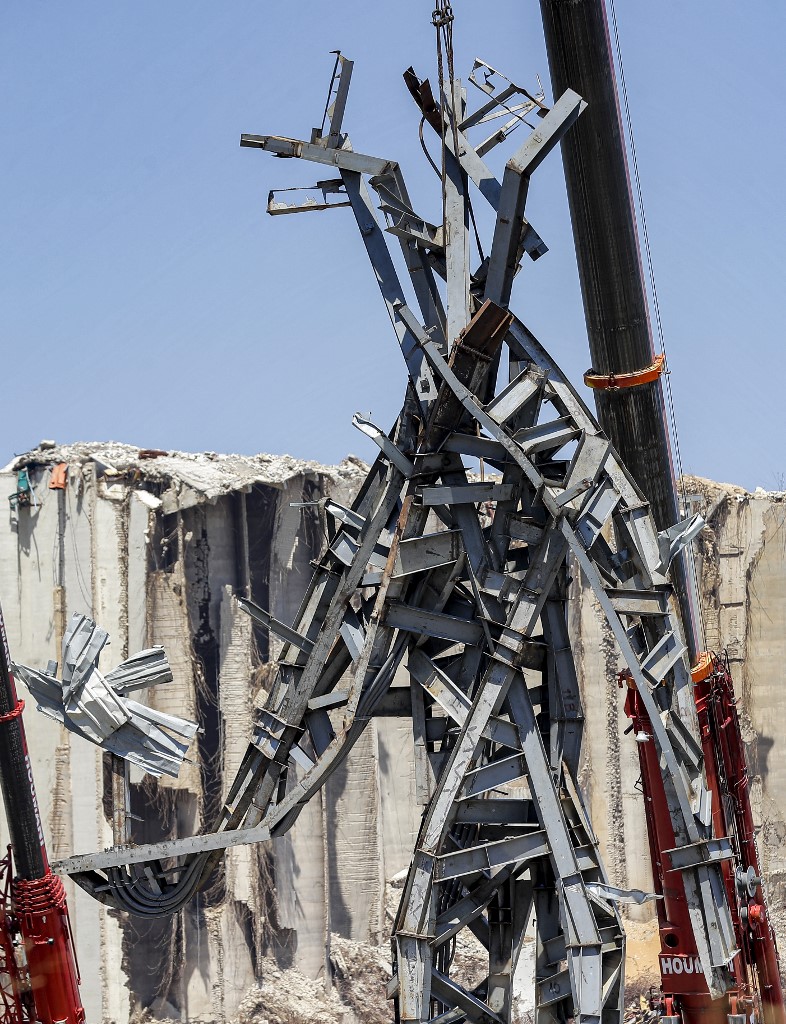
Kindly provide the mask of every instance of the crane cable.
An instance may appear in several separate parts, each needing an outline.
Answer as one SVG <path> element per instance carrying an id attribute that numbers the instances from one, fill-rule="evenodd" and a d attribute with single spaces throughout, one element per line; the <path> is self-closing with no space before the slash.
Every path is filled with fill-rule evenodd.
<path id="1" fill-rule="evenodd" d="M 436 42 L 440 107 L 441 133 L 441 169 L 440 173 L 442 185 L 443 225 L 446 221 L 446 131 L 445 114 L 446 108 L 443 48 L 447 53 L 448 58 L 451 94 L 453 90 L 453 79 L 452 72 L 453 62 L 452 31 L 453 13 L 448 0 L 436 0 L 436 5 L 432 15 L 432 22 L 436 31 Z"/>
<path id="2" fill-rule="evenodd" d="M 642 227 L 642 235 L 658 339 L 666 370 L 664 375 L 666 384 L 665 388 L 677 470 L 679 478 L 679 491 L 685 515 L 687 508 L 687 499 L 679 439 L 661 314 L 655 280 L 653 263 L 649 239 L 631 115 L 627 90 L 614 0 L 609 1 L 617 61 L 621 86 L 629 146 L 632 162 L 637 204 Z M 698 601 L 695 611 L 705 651 L 707 650 L 707 636 L 699 592 L 694 546 L 688 544 L 690 571 L 696 588 Z"/>
<path id="3" fill-rule="evenodd" d="M 447 168 L 446 143 L 447 125 L 445 115 L 447 109 L 453 144 L 453 151 L 457 163 L 460 150 L 458 135 L 458 112 L 454 109 L 455 91 L 454 51 L 453 42 L 453 22 L 455 18 L 449 0 L 436 0 L 435 8 L 432 14 L 432 23 L 436 30 L 437 57 L 439 84 L 441 120 L 441 171 L 437 168 L 426 147 L 422 132 L 424 117 L 421 121 L 419 132 L 421 145 L 430 164 L 440 175 L 442 180 L 443 224 L 446 220 L 445 212 Z M 470 196 L 467 190 L 465 197 L 466 206 L 472 226 L 481 263 L 485 258 Z M 446 103 L 444 87 L 444 61 L 447 62 L 450 103 Z"/>

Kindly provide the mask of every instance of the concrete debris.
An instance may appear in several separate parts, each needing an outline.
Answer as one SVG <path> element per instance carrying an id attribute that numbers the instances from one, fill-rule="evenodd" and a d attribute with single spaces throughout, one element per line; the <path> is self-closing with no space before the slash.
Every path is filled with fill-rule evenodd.
<path id="1" fill-rule="evenodd" d="M 197 731 L 197 723 L 172 715 L 162 713 L 127 697 L 130 692 L 173 681 L 173 677 L 163 649 L 158 647 L 142 651 L 123 662 L 104 677 L 97 667 L 100 653 L 109 640 L 108 633 L 87 617 L 75 612 L 63 640 L 63 664 L 62 683 L 56 678 L 57 665 L 51 662 L 45 672 L 14 663 L 14 674 L 25 684 L 37 702 L 38 710 L 59 722 L 71 731 L 138 766 L 144 771 L 156 776 L 166 774 L 176 778 L 190 743 Z"/>
<path id="2" fill-rule="evenodd" d="M 261 971 L 261 983 L 246 994 L 237 1011 L 237 1024 L 387 1024 L 391 1019 L 391 1005 L 385 997 L 385 989 L 390 976 L 390 960 L 389 949 L 353 942 L 334 934 L 331 938 L 331 980 L 327 986 L 323 978 L 312 980 L 295 969 L 282 970 L 271 960 L 264 961 Z"/>
<path id="3" fill-rule="evenodd" d="M 294 477 L 310 473 L 330 475 L 338 480 L 360 484 L 368 468 L 360 459 L 350 455 L 339 466 L 328 467 L 313 461 L 300 460 L 290 456 L 218 454 L 214 452 L 190 453 L 140 448 L 118 442 L 82 442 L 60 446 L 44 441 L 38 448 L 17 457 L 0 472 L 4 473 L 47 468 L 65 462 L 72 470 L 92 464 L 98 477 L 111 487 L 113 483 L 122 481 L 133 486 L 155 484 L 165 514 L 206 502 L 214 502 L 221 496 L 250 490 L 253 485 L 260 484 L 279 488 Z"/>
<path id="4" fill-rule="evenodd" d="M 236 1024 L 387 1024 L 392 1020 L 392 1003 L 386 999 L 385 990 L 391 976 L 389 945 L 376 945 L 354 942 L 333 933 L 331 937 L 331 976 L 329 985 L 325 985 L 323 977 L 313 981 L 294 969 L 282 970 L 272 961 L 265 961 L 262 967 L 262 982 L 248 992 L 238 1007 Z M 456 949 L 455 961 L 464 984 L 471 984 L 475 978 L 483 980 L 483 950 L 480 943 L 463 940 Z M 514 999 L 513 1024 L 531 1024 L 533 1007 L 519 993 Z M 531 975 L 534 968 L 534 940 L 528 940 L 525 947 L 527 967 Z"/>

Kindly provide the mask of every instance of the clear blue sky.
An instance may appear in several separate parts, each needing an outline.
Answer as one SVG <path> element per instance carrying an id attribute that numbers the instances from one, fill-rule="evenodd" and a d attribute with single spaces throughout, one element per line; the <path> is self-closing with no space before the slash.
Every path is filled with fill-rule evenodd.
<path id="1" fill-rule="evenodd" d="M 416 113 L 399 75 L 412 62 L 420 75 L 435 75 L 431 2 L 270 5 L 248 0 L 68 0 L 5 0 L 0 13 L 0 189 L 0 343 L 3 355 L 3 430 L 0 463 L 49 436 L 59 441 L 110 439 L 168 449 L 287 453 L 333 463 L 351 451 L 370 458 L 370 445 L 349 423 L 356 409 L 387 426 L 398 409 L 404 378 L 401 360 L 349 210 L 271 219 L 264 212 L 268 188 L 317 181 L 319 170 L 238 147 L 241 131 L 306 138 L 321 116 L 334 47 L 357 62 L 345 125 L 357 150 L 399 159 L 423 215 L 438 219 L 437 181 L 419 153 Z M 785 135 L 781 99 L 786 7 L 781 1 L 665 0 L 656 4 L 617 0 L 619 24 L 686 470 L 748 486 L 780 487 L 786 470 L 783 332 Z M 514 307 L 576 380 L 589 364 L 561 167 L 555 153 L 534 180 L 527 210 L 552 252 L 518 276 Z M 465 76 L 477 54 L 525 85 L 548 76 L 537 3 L 454 1 L 457 72 Z"/>

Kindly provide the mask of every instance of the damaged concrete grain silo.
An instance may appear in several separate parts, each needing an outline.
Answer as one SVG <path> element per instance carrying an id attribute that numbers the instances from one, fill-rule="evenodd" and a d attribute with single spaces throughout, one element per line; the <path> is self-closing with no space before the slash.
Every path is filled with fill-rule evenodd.
<path id="1" fill-rule="evenodd" d="M 340 177 L 317 183 L 323 199 L 284 207 L 271 196 L 270 213 L 351 207 L 404 360 L 408 377 L 399 417 L 389 432 L 356 415 L 355 423 L 381 450 L 370 469 L 351 462 L 334 472 L 266 457 L 187 456 L 104 445 L 35 452 L 13 464 L 16 555 L 40 566 L 39 545 L 52 543 L 55 576 L 20 582 L 16 630 L 21 638 L 39 598 L 51 607 L 50 635 L 20 639 L 52 649 L 66 630 L 65 605 L 71 595 L 116 638 L 116 665 L 149 644 L 165 644 L 173 679 L 148 693 L 150 707 L 200 724 L 196 757 L 173 781 L 144 779 L 130 767 L 119 790 L 101 762 L 70 758 L 70 740 L 58 735 L 48 816 L 59 821 L 60 871 L 78 884 L 77 942 L 89 942 L 101 928 L 111 970 L 124 969 L 131 988 L 104 999 L 103 1019 L 124 1020 L 139 1006 L 191 1019 L 232 1017 L 267 956 L 329 986 L 348 974 L 335 934 L 372 946 L 389 933 L 394 956 L 385 991 L 400 1021 L 514 1021 L 527 986 L 537 1020 L 616 1024 L 626 998 L 623 907 L 657 901 L 665 1016 L 735 1011 L 746 998 L 768 1024 L 783 1017 L 773 937 L 752 833 L 744 754 L 731 766 L 718 729 L 741 742 L 736 709 L 723 724 L 711 716 L 716 684 L 731 687 L 726 660 L 707 654 L 692 666 L 677 605 L 693 581 L 668 575 L 704 525 L 698 513 L 656 524 L 641 488 L 551 356 L 508 306 L 523 257 L 538 258 L 546 247 L 524 215 L 530 178 L 582 113 L 586 102 L 568 87 L 551 107 L 478 60 L 468 81 L 483 94 L 473 113 L 453 72 L 450 7 L 440 2 L 433 18 L 450 67 L 437 92 L 408 70 L 405 82 L 441 144 L 444 223 L 433 225 L 415 213 L 398 163 L 354 151 L 342 124 L 353 64 L 338 54 L 323 124 L 309 140 L 243 135 L 243 146 L 332 167 Z M 488 252 L 472 263 L 470 182 L 493 209 L 495 226 Z M 496 179 L 484 157 L 523 122 L 532 130 Z M 594 376 L 612 390 L 658 383 L 659 365 Z M 621 740 L 616 684 L 622 684 L 636 739 Z M 491 136 L 471 143 L 473 130 L 512 109 L 516 116 Z M 54 672 L 27 674 L 51 712 Z M 81 793 L 71 804 L 56 797 L 67 769 Z M 124 929 L 84 896 L 134 917 Z M 499 475 L 474 478 L 463 463 L 477 457 Z M 387 920 L 387 879 L 400 883 L 398 907 Z M 604 851 L 589 817 L 593 808 L 609 828 Z M 400 277 L 387 238 L 396 238 L 410 281 Z M 633 799 L 637 766 L 645 796 L 644 809 Z M 700 570 L 704 585 L 714 578 L 709 554 Z M 609 785 L 597 787 L 604 755 Z M 356 1009 L 339 985 L 338 1004 Z M 152 972 L 146 950 L 162 951 Z M 78 553 L 89 550 L 89 575 Z"/>

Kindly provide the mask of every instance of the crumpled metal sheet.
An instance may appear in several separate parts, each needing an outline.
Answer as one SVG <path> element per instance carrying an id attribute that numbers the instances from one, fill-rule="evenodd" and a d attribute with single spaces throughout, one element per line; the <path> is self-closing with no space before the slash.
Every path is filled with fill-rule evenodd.
<path id="1" fill-rule="evenodd" d="M 658 534 L 658 541 L 660 560 L 659 571 L 665 574 L 675 557 L 683 550 L 699 535 L 706 525 L 705 521 L 700 514 L 696 513 L 691 517 L 676 524 Z"/>
<path id="2" fill-rule="evenodd" d="M 589 882 L 585 887 L 590 893 L 603 899 L 610 900 L 616 903 L 641 905 L 647 902 L 662 899 L 662 895 L 638 889 L 626 889 L 599 882 Z"/>
<path id="3" fill-rule="evenodd" d="M 45 672 L 15 663 L 13 672 L 26 686 L 37 702 L 38 710 L 59 722 L 70 730 L 156 776 L 164 774 L 177 777 L 189 745 L 198 728 L 196 723 L 158 711 L 129 698 L 130 692 L 171 681 L 173 677 L 163 648 L 155 647 L 135 654 L 105 676 L 98 669 L 99 655 L 109 639 L 107 632 L 86 616 L 74 612 L 63 640 L 63 664 L 62 681 L 57 679 L 57 664 L 50 663 Z"/>

